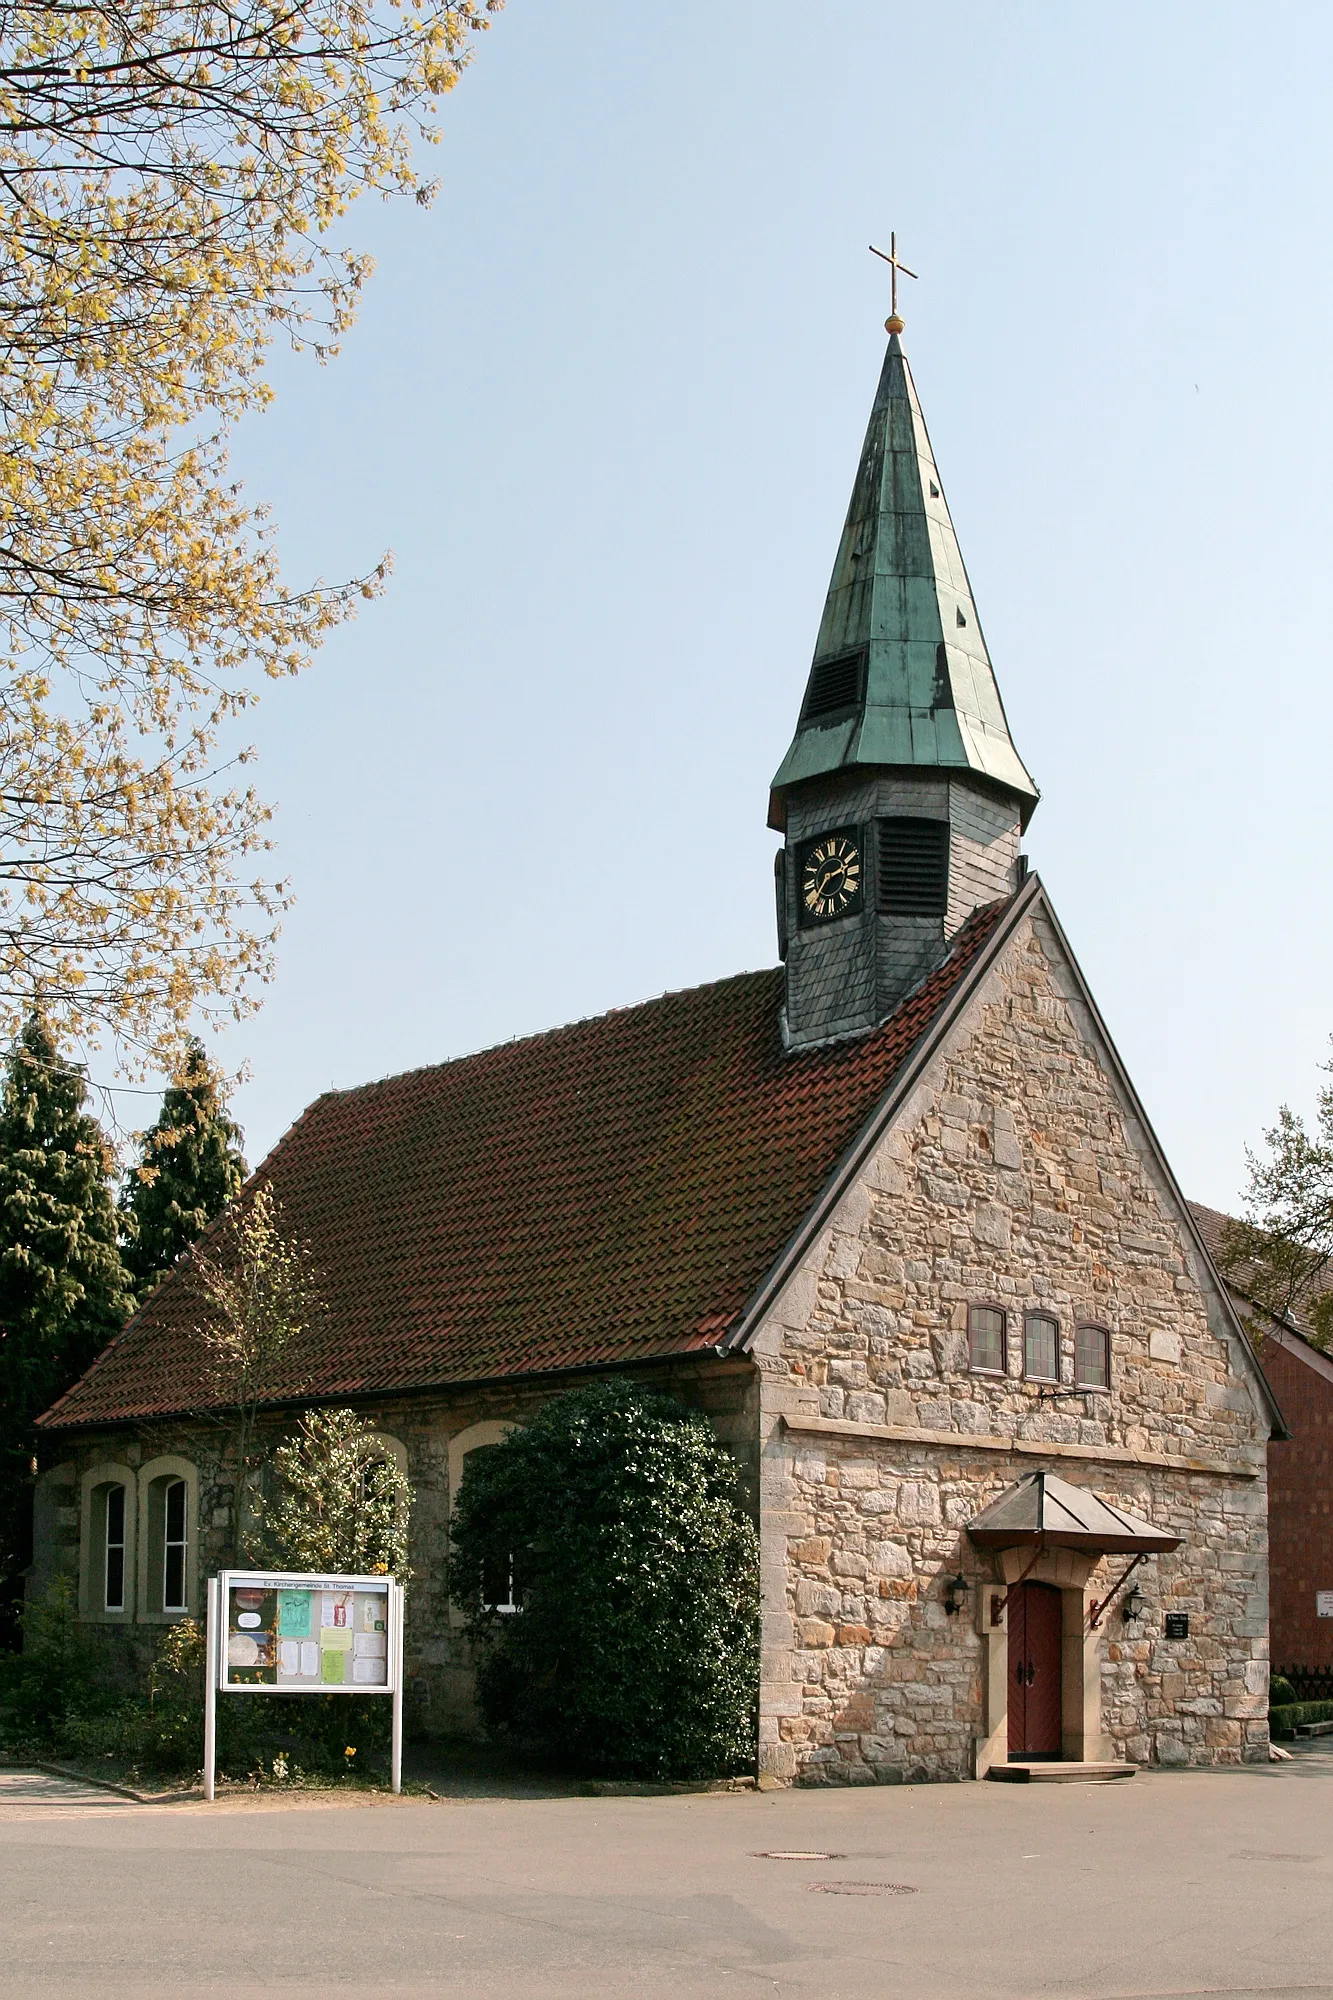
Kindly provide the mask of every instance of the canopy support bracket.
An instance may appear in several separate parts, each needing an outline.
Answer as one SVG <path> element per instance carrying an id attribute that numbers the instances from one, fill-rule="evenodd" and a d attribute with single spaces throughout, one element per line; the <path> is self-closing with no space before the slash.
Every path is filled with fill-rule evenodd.
<path id="1" fill-rule="evenodd" d="M 1144 1551 L 1135 1555 L 1117 1582 L 1106 1596 L 1092 1605 L 1089 1610 L 1089 1630 L 1097 1629 L 1104 1615 L 1138 1566 L 1146 1559 L 1148 1552 Z"/>

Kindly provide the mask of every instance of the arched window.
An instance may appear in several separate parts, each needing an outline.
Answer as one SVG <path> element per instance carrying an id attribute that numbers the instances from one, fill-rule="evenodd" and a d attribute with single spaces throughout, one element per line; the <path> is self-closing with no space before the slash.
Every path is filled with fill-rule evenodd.
<path id="1" fill-rule="evenodd" d="M 118 1481 L 98 1489 L 102 1552 L 102 1609 L 109 1612 L 123 1612 L 126 1607 L 126 1546 L 127 1524 L 126 1487 Z"/>
<path id="2" fill-rule="evenodd" d="M 165 1621 L 198 1611 L 196 1530 L 197 1474 L 192 1463 L 171 1455 L 154 1460 L 143 1467 L 139 1475 L 141 1536 L 139 1618 L 148 1622 Z"/>
<path id="3" fill-rule="evenodd" d="M 972 1372 L 1004 1375 L 1007 1367 L 1007 1317 L 1003 1310 L 987 1305 L 975 1304 L 968 1307 L 968 1332 L 970 1365 Z"/>
<path id="4" fill-rule="evenodd" d="M 404 1482 L 409 1481 L 408 1458 L 406 1447 L 399 1439 L 389 1434 L 376 1431 L 373 1436 L 373 1442 L 377 1450 L 377 1458 L 363 1476 L 363 1487 L 373 1475 L 375 1464 L 390 1462 L 397 1470 Z M 399 1518 L 407 1504 L 405 1495 L 400 1489 L 399 1500 Z"/>
<path id="5" fill-rule="evenodd" d="M 1075 1380 L 1077 1386 L 1097 1390 L 1110 1390 L 1110 1338 L 1108 1330 L 1099 1324 L 1078 1324 L 1076 1329 Z"/>
<path id="6" fill-rule="evenodd" d="M 482 1602 L 486 1609 L 505 1614 L 515 1613 L 521 1608 L 523 1584 L 519 1576 L 520 1563 L 515 1551 L 510 1549 L 502 1553 L 494 1553 L 482 1560 Z M 479 1444 L 468 1456 L 476 1456 L 495 1449 L 495 1444 Z"/>
<path id="7" fill-rule="evenodd" d="M 105 1464 L 92 1467 L 83 1477 L 80 1516 L 80 1613 L 88 1619 L 118 1621 L 132 1619 L 135 1570 L 135 1543 L 134 1472 L 126 1466 Z"/>
<path id="8" fill-rule="evenodd" d="M 163 1522 L 163 1600 L 161 1608 L 165 1611 L 184 1611 L 187 1605 L 186 1566 L 188 1543 L 187 1518 L 187 1489 L 183 1478 L 168 1478 L 161 1482 Z"/>
<path id="9" fill-rule="evenodd" d="M 1053 1317 L 1044 1313 L 1035 1312 L 1024 1315 L 1024 1376 L 1028 1379 L 1046 1382 L 1057 1382 L 1059 1378 L 1059 1324 Z"/>
<path id="10" fill-rule="evenodd" d="M 449 1502 L 451 1511 L 456 1500 L 467 1457 L 474 1451 L 494 1447 L 518 1427 L 512 1420 L 484 1420 L 468 1427 L 451 1438 L 449 1445 Z M 493 1609 L 511 1613 L 518 1608 L 513 1558 L 506 1563 L 497 1562 L 487 1566 L 487 1573 L 483 1577 L 483 1597 Z M 450 1622 L 456 1625 L 463 1623 L 461 1614 L 450 1605 Z"/>

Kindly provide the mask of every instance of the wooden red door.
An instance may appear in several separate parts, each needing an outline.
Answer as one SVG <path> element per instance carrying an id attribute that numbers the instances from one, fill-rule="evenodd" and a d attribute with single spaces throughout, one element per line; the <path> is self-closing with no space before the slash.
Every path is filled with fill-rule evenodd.
<path id="1" fill-rule="evenodd" d="M 1009 1674 L 1008 1711 L 1008 1748 L 1010 1758 L 1059 1758 L 1062 1749 L 1062 1607 L 1060 1590 L 1046 1584 L 1026 1583 L 1010 1592 L 1007 1610 Z"/>

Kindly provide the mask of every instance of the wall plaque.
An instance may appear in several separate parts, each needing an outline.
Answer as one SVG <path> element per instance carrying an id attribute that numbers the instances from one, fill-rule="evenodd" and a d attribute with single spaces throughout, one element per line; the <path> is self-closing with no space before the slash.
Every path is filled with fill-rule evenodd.
<path id="1" fill-rule="evenodd" d="M 1189 1635 L 1189 1614 L 1174 1612 L 1170 1612 L 1165 1615 L 1165 1636 L 1169 1639 L 1186 1639 Z"/>

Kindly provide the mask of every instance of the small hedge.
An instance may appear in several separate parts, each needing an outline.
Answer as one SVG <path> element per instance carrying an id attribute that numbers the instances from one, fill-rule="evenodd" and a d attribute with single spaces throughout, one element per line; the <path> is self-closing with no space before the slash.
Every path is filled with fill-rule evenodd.
<path id="1" fill-rule="evenodd" d="M 1333 1701 L 1317 1701 L 1313 1702 L 1292 1703 L 1271 1707 L 1269 1712 L 1270 1734 L 1274 1737 L 1292 1737 L 1299 1725 L 1333 1721 Z"/>
<path id="2" fill-rule="evenodd" d="M 604 1383 L 555 1398 L 500 1444 L 469 1454 L 455 1509 L 449 1587 L 477 1644 L 478 1696 L 486 1727 L 527 1751 L 584 1770 L 634 1778 L 695 1780 L 753 1769 L 756 1752 L 759 1621 L 758 1540 L 739 1502 L 737 1467 L 705 1419 L 667 1398 L 622 1383 Z M 519 1610 L 501 1612 L 511 1582 Z"/>

